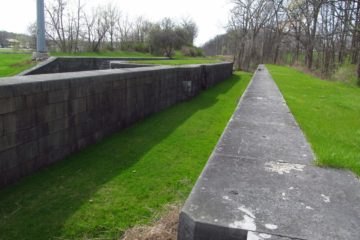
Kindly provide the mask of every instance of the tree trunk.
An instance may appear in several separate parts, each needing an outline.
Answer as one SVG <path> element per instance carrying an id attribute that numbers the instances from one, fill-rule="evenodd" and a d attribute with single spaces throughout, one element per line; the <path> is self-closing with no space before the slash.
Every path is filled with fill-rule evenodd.
<path id="1" fill-rule="evenodd" d="M 307 49 L 306 53 L 307 65 L 308 69 L 312 70 L 311 69 L 313 64 L 313 46 L 311 43 L 310 45 Z"/>
<path id="2" fill-rule="evenodd" d="M 274 59 L 273 60 L 274 64 L 276 64 L 278 60 L 280 45 L 281 44 L 276 44 L 275 53 Z"/>
<path id="3" fill-rule="evenodd" d="M 360 57 L 358 57 L 358 61 L 357 74 L 357 79 L 358 81 L 357 82 L 359 87 L 360 85 Z"/>

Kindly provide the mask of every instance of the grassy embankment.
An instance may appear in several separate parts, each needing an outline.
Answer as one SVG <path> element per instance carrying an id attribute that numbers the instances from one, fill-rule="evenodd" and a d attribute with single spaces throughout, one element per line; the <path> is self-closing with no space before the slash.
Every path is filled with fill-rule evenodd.
<path id="1" fill-rule="evenodd" d="M 190 101 L 178 104 L 160 113 L 155 114 L 129 128 L 125 129 L 47 169 L 24 179 L 17 184 L 0 191 L 0 239 L 114 239 L 118 239 L 125 230 L 137 224 L 149 224 L 167 203 L 184 202 L 235 108 L 240 97 L 249 82 L 251 75 L 247 73 L 236 73 L 232 78 L 205 91 Z"/>
<path id="2" fill-rule="evenodd" d="M 347 84 L 336 82 L 325 81 L 291 68 L 271 65 L 266 65 L 280 89 L 296 119 L 310 142 L 317 157 L 317 163 L 324 166 L 350 169 L 360 177 L 360 88 Z"/>

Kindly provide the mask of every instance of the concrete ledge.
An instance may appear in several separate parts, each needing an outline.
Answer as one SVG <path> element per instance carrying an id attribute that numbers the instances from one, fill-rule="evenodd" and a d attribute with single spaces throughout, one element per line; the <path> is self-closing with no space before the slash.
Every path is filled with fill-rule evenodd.
<path id="1" fill-rule="evenodd" d="M 45 74 L 72 72 L 86 71 L 99 70 L 110 69 L 110 62 L 115 61 L 130 61 L 153 60 L 171 60 L 168 58 L 131 58 L 127 57 L 119 58 L 113 57 L 115 58 L 103 57 L 51 57 L 32 68 L 22 72 L 18 76 Z"/>
<path id="2" fill-rule="evenodd" d="M 148 67 L 156 66 L 158 65 L 147 64 L 143 64 L 129 63 L 125 61 L 110 61 L 110 68 L 112 69 L 116 69 L 131 68 Z"/>
<path id="3" fill-rule="evenodd" d="M 360 221 L 360 182 L 351 172 L 341 170 L 321 168 L 313 165 L 314 155 L 302 132 L 288 108 L 280 92 L 264 66 L 260 66 L 243 96 L 236 110 L 185 204 L 180 215 L 179 234 L 177 239 L 182 240 L 205 239 L 209 240 L 222 239 L 258 239 L 340 239 L 353 240 L 360 239 L 359 225 Z"/>

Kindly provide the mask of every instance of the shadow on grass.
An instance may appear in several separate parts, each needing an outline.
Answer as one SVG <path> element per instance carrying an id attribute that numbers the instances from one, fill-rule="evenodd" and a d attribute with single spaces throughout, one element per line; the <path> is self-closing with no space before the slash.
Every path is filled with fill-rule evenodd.
<path id="1" fill-rule="evenodd" d="M 187 143 L 183 140 L 177 141 L 169 137 L 172 133 L 196 113 L 214 106 L 218 101 L 218 96 L 228 92 L 240 79 L 240 75 L 235 75 L 230 79 L 209 89 L 190 101 L 178 104 L 160 113 L 155 114 L 129 128 L 123 130 L 84 150 L 69 157 L 65 160 L 24 179 L 15 185 L 6 188 L 0 191 L 0 239 L 61 239 L 86 238 L 101 236 L 116 238 L 126 228 L 136 223 L 142 222 L 141 218 L 151 218 L 153 212 L 146 207 L 159 208 L 163 205 L 176 199 L 176 191 L 182 189 L 187 194 L 201 170 L 217 139 L 213 139 L 205 146 Z M 191 134 L 192 128 L 209 127 L 203 122 L 207 119 L 199 119 L 184 132 L 184 136 Z M 192 159 L 183 152 L 189 152 L 200 155 L 201 160 L 197 167 L 184 165 L 197 161 L 197 156 Z M 171 186 L 186 178 L 190 179 L 189 186 Z M 232 112 L 220 122 L 221 133 Z M 140 164 L 141 160 L 150 153 L 152 158 Z M 161 146 L 165 142 L 173 148 L 164 150 Z M 214 110 L 206 114 L 214 115 Z M 109 207 L 108 204 L 114 204 L 114 208 Z M 203 139 L 209 138 L 204 134 Z M 68 221 L 73 217 L 75 221 Z M 132 169 L 135 164 L 137 169 Z M 160 151 L 170 151 L 165 153 Z"/>

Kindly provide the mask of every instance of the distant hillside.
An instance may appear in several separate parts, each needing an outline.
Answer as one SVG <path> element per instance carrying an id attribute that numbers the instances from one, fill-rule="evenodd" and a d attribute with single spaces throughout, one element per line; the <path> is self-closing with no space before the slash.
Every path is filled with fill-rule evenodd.
<path id="1" fill-rule="evenodd" d="M 14 33 L 5 31 L 0 31 L 0 47 L 4 48 L 5 47 L 14 47 L 14 42 L 19 44 L 15 46 L 23 48 L 34 48 L 35 46 L 35 38 L 29 35 L 23 34 Z"/>

